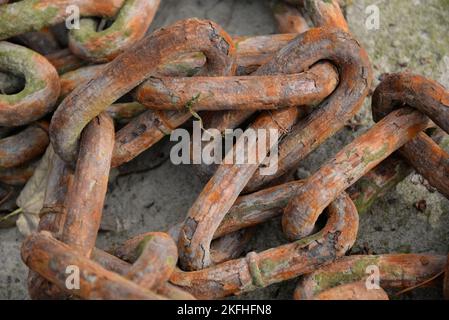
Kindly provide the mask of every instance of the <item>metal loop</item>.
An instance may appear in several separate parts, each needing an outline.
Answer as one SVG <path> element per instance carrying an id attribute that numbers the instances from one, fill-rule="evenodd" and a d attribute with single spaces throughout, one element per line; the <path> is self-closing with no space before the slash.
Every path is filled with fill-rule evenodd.
<path id="1" fill-rule="evenodd" d="M 71 5 L 76 5 L 79 9 L 80 15 L 87 17 L 97 16 L 102 17 L 113 17 L 122 6 L 125 0 L 104 0 L 100 1 L 84 0 L 54 0 L 50 1 L 46 0 L 23 0 L 0 6 L 0 41 L 23 33 L 34 31 L 38 31 L 44 28 L 63 22 L 66 18 L 70 17 L 71 12 L 66 8 Z"/>
<path id="2" fill-rule="evenodd" d="M 209 60 L 205 67 L 208 74 L 232 73 L 234 66 L 233 61 L 234 47 L 230 38 L 221 28 L 209 21 L 203 21 L 195 19 L 190 19 L 176 23 L 170 27 L 158 30 L 130 50 L 119 56 L 106 67 L 102 76 L 96 77 L 85 84 L 79 86 L 63 101 L 54 114 L 50 127 L 50 138 L 56 151 L 65 161 L 72 162 L 76 159 L 79 135 L 86 124 L 95 116 L 104 110 L 116 100 L 153 74 L 161 64 L 168 60 L 174 53 L 187 52 L 203 52 Z"/>
<path id="3" fill-rule="evenodd" d="M 21 126 L 37 120 L 41 118 L 54 109 L 60 90 L 59 78 L 56 70 L 44 57 L 33 51 L 24 47 L 6 42 L 0 41 L 0 69 L 10 72 L 16 75 L 22 75 L 25 79 L 25 87 L 19 93 L 8 95 L 0 95 L 0 126 Z"/>
<path id="4" fill-rule="evenodd" d="M 160 0 L 126 0 L 116 16 L 111 26 L 105 30 L 101 31 L 97 31 L 97 24 L 95 20 L 89 18 L 80 20 L 80 28 L 71 30 L 69 37 L 69 46 L 71 51 L 82 58 L 97 63 L 105 62 L 112 60 L 135 43 L 143 38 L 154 17 L 159 6 Z"/>

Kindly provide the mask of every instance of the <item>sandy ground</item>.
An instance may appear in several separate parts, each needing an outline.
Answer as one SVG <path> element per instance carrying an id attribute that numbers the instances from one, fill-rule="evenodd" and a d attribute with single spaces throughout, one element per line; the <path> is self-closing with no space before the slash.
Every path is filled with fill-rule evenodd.
<path id="1" fill-rule="evenodd" d="M 370 54 L 374 68 L 376 79 L 382 72 L 395 72 L 409 69 L 437 80 L 449 87 L 449 2 L 445 0 L 392 0 L 348 0 L 345 10 L 351 29 Z M 129 237 L 145 231 L 165 230 L 170 226 L 184 218 L 189 207 L 202 189 L 202 184 L 191 166 L 174 166 L 168 159 L 170 145 L 165 140 L 113 174 L 104 210 L 103 230 L 98 237 L 98 247 L 110 249 Z M 436 192 L 429 192 L 416 174 L 412 174 L 362 216 L 358 240 L 352 252 L 392 253 L 397 252 L 430 252 L 446 254 L 449 250 L 449 201 Z M 246 35 L 268 34 L 276 32 L 270 8 L 272 1 L 254 0 L 183 0 L 163 0 L 152 29 L 169 24 L 179 19 L 193 17 L 213 19 L 231 34 Z M 22 237 L 16 229 L 2 229 L 0 233 L 0 299 L 28 299 L 26 288 L 27 269 L 20 260 L 19 250 Z M 347 128 L 327 142 L 301 164 L 300 171 L 302 177 L 314 172 L 321 164 L 354 138 L 368 129 L 372 125 L 368 101 L 358 117 L 360 124 L 356 131 Z M 275 220 L 261 226 L 257 236 L 248 247 L 248 251 L 265 249 L 287 242 L 280 231 L 279 221 Z M 239 298 L 270 299 L 291 299 L 296 279 L 243 295 Z M 374 3 L 380 7 L 380 30 L 369 31 L 365 27 L 365 7 Z M 413 292 L 403 298 L 439 298 L 441 294 L 439 289 Z M 423 212 L 418 211 L 413 204 L 420 200 L 427 200 L 427 209 Z"/>

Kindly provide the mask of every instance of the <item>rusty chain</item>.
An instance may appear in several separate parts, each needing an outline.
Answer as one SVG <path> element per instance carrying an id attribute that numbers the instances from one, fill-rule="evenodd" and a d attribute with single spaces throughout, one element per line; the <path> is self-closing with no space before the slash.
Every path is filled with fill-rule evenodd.
<path id="1" fill-rule="evenodd" d="M 22 259 L 29 268 L 28 289 L 32 299 L 84 298 L 88 299 L 207 299 L 239 294 L 302 276 L 294 295 L 295 299 L 388 299 L 386 289 L 407 289 L 445 272 L 444 293 L 449 296 L 449 264 L 446 256 L 423 254 L 367 255 L 346 255 L 357 239 L 359 215 L 414 169 L 442 194 L 449 198 L 449 155 L 438 144 L 449 132 L 449 92 L 435 81 L 409 73 L 384 75 L 372 96 L 373 127 L 346 146 L 307 179 L 292 181 L 287 176 L 308 155 L 341 129 L 359 110 L 370 91 L 373 77 L 368 55 L 351 33 L 337 1 L 293 0 L 278 3 L 273 10 L 280 34 L 249 37 L 231 37 L 220 26 L 209 20 L 185 19 L 146 35 L 160 4 L 160 0 L 111 0 L 99 2 L 88 0 L 24 0 L 16 2 L 0 1 L 0 182 L 7 185 L 24 185 L 47 149 L 50 160 L 38 229 L 24 240 L 21 251 Z M 252 164 L 231 164 L 240 138 L 223 158 L 224 164 L 198 167 L 198 172 L 209 181 L 186 214 L 185 220 L 164 232 L 148 232 L 129 239 L 111 254 L 95 247 L 111 169 L 130 161 L 187 122 L 194 116 L 203 119 L 204 130 L 215 129 L 223 134 L 226 129 L 264 130 L 275 129 L 283 134 Z M 290 242 L 261 252 L 245 253 L 256 226 L 275 217 L 282 217 L 282 230 Z M 381 290 L 367 291 L 365 268 L 375 264 L 381 271 Z M 273 176 L 262 176 L 263 162 L 278 144 L 279 169 Z M 65 270 L 71 264 L 82 269 L 79 289 L 72 290 L 65 286 Z M 67 31 L 60 24 L 70 17 L 66 7 L 76 5 L 82 18 L 79 29 Z M 323 212 L 327 212 L 327 222 L 321 230 L 312 235 Z M 257 154 L 258 146 L 251 144 L 247 152 Z"/>

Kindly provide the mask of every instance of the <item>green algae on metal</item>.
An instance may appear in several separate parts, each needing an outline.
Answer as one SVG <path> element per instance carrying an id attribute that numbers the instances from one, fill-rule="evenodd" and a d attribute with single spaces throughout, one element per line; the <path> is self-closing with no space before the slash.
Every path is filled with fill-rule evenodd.
<path id="1" fill-rule="evenodd" d="M 384 143 L 381 149 L 373 153 L 367 148 L 365 149 L 363 153 L 362 160 L 363 164 L 366 165 L 370 164 L 370 163 L 379 159 L 384 158 L 385 154 L 388 152 L 389 148 L 389 147 L 388 143 Z"/>
<path id="2" fill-rule="evenodd" d="M 1 108 L 0 117 L 0 126 L 18 126 L 26 124 L 39 119 L 49 112 L 53 110 L 60 92 L 60 87 L 59 78 L 56 70 L 44 57 L 33 51 L 27 48 L 4 41 L 0 41 L 0 69 L 25 79 L 25 86 L 21 91 L 8 95 L 0 94 L 0 104 Z"/>
<path id="3" fill-rule="evenodd" d="M 320 273 L 316 276 L 315 280 L 318 285 L 314 289 L 314 295 L 325 290 L 342 284 L 354 282 L 358 281 L 362 279 L 367 276 L 366 271 L 367 267 L 371 265 L 378 265 L 378 257 L 367 257 L 367 258 L 360 260 L 355 263 L 353 268 L 348 272 L 340 272 L 328 274 L 326 273 Z"/>
<path id="4" fill-rule="evenodd" d="M 71 15 L 70 10 L 67 10 L 70 1 L 64 0 L 24 0 L 0 6 L 0 41 L 23 33 L 34 31 L 38 31 L 42 29 L 62 22 Z M 100 3 L 95 4 L 86 0 L 78 0 L 73 5 L 77 5 L 81 16 L 95 16 L 110 17 L 114 15 L 124 0 L 104 0 Z"/>
<path id="5" fill-rule="evenodd" d="M 21 1 L 6 5 L 0 6 L 0 41 L 15 35 L 31 31 L 38 31 L 51 24 L 59 22 L 58 18 L 59 8 L 50 6 L 42 10 L 36 10 L 35 7 L 41 1 L 37 0 L 33 0 L 29 1 Z"/>
<path id="6" fill-rule="evenodd" d="M 110 61 L 134 43 L 143 38 L 148 27 L 150 25 L 159 4 L 159 0 L 126 0 L 124 4 L 116 16 L 114 21 L 110 27 L 101 31 L 97 31 L 98 23 L 93 19 L 89 18 L 81 19 L 79 29 L 72 29 L 69 35 L 69 45 L 73 52 L 83 58 L 97 63 Z"/>

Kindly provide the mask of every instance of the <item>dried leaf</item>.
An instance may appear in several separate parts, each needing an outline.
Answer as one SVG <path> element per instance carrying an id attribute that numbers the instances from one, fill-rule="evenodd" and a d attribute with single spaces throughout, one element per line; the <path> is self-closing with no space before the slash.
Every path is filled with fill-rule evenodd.
<path id="1" fill-rule="evenodd" d="M 19 231 L 22 235 L 27 236 L 36 231 L 39 223 L 39 215 L 26 213 L 25 212 L 21 214 L 20 215 L 16 222 L 16 226 L 17 226 Z"/>
<path id="2" fill-rule="evenodd" d="M 34 172 L 33 176 L 30 178 L 17 199 L 16 203 L 23 211 L 17 221 L 16 225 L 21 233 L 26 236 L 36 230 L 39 222 L 39 214 L 43 206 L 50 162 L 53 154 L 53 148 L 49 146 Z"/>

